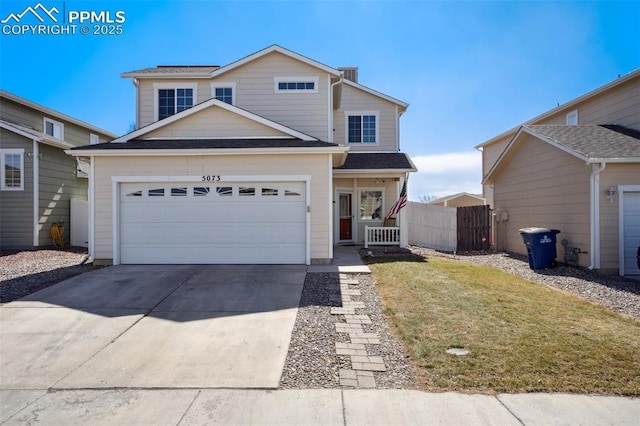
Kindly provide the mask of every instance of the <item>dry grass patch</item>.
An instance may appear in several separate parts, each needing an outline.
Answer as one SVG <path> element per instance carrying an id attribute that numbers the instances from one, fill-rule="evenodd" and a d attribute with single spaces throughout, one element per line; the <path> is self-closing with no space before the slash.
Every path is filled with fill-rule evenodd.
<path id="1" fill-rule="evenodd" d="M 392 258 L 379 260 L 370 265 L 387 313 L 397 332 L 406 345 L 424 377 L 425 387 L 431 390 L 444 390 L 494 392 L 565 392 L 640 395 L 640 323 L 566 293 L 516 277 L 487 266 L 469 264 L 447 259 Z M 444 352 L 450 348 L 465 348 L 470 352 L 468 356 L 458 357 Z"/>

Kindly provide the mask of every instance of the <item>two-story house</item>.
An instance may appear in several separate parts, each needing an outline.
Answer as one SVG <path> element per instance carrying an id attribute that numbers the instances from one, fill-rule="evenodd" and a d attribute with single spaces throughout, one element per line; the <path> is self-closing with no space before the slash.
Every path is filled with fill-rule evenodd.
<path id="1" fill-rule="evenodd" d="M 71 199 L 83 201 L 86 207 L 88 184 L 87 175 L 83 173 L 83 164 L 65 154 L 65 150 L 73 147 L 104 142 L 113 139 L 116 135 L 74 118 L 0 89 L 0 246 L 4 249 L 29 249 L 53 245 L 51 227 L 55 224 L 63 229 L 57 234 L 66 246 L 70 244 L 71 229 L 77 230 L 77 244 L 84 245 L 88 237 L 82 233 L 81 218 L 77 224 L 71 222 Z"/>
<path id="2" fill-rule="evenodd" d="M 68 150 L 71 155 L 90 158 L 90 250 L 97 262 L 154 264 L 159 263 L 264 263 L 297 264 L 328 263 L 333 257 L 333 244 L 362 242 L 366 226 L 384 226 L 386 213 L 398 198 L 408 173 L 416 170 L 409 157 L 399 151 L 399 121 L 408 104 L 357 83 L 357 68 L 336 69 L 275 45 L 224 66 L 162 66 L 123 73 L 135 85 L 137 130 L 106 143 Z M 402 230 L 402 212 L 395 220 Z"/>
<path id="3" fill-rule="evenodd" d="M 640 70 L 636 70 L 588 93 L 542 114 L 479 145 L 483 159 L 483 185 L 485 198 L 495 211 L 495 242 L 498 249 L 527 254 L 519 232 L 520 228 L 535 226 L 560 230 L 557 247 L 559 260 L 603 271 L 618 271 L 620 275 L 640 275 L 637 257 L 640 244 Z M 565 239 L 566 247 L 560 243 Z"/>

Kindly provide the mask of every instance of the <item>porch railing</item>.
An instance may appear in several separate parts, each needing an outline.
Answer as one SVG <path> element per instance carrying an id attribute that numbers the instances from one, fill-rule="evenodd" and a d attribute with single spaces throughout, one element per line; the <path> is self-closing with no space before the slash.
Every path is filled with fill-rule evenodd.
<path id="1" fill-rule="evenodd" d="M 400 227 L 375 227 L 365 226 L 365 234 L 364 247 L 367 248 L 371 245 L 400 245 Z"/>

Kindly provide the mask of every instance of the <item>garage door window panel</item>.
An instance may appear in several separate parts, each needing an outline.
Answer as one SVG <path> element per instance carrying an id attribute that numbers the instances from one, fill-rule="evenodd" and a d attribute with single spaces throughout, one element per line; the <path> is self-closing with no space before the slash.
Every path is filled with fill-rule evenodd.
<path id="1" fill-rule="evenodd" d="M 177 188 L 173 187 L 175 188 L 171 188 L 171 195 L 172 197 L 176 197 L 187 196 L 187 188 L 185 187 L 179 187 Z"/>

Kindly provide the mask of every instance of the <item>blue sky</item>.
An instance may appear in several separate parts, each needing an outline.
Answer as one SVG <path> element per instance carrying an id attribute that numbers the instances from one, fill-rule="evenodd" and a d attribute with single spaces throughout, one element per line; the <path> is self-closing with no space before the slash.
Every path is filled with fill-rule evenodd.
<path id="1" fill-rule="evenodd" d="M 224 65 L 275 43 L 333 67 L 359 66 L 359 82 L 411 104 L 401 119 L 401 149 L 411 155 L 421 171 L 410 178 L 410 199 L 462 192 L 481 192 L 480 154 L 472 147 L 537 115 L 640 67 L 640 1 L 613 2 L 467 1 L 430 2 L 426 1 L 135 1 L 41 0 L 43 6 L 60 10 L 126 12 L 121 35 L 0 35 L 0 88 L 119 134 L 126 133 L 134 119 L 134 89 L 130 80 L 119 77 L 121 72 L 158 65 L 185 64 Z M 1 1 L 0 20 L 37 4 L 39 0 L 21 1 Z"/>

